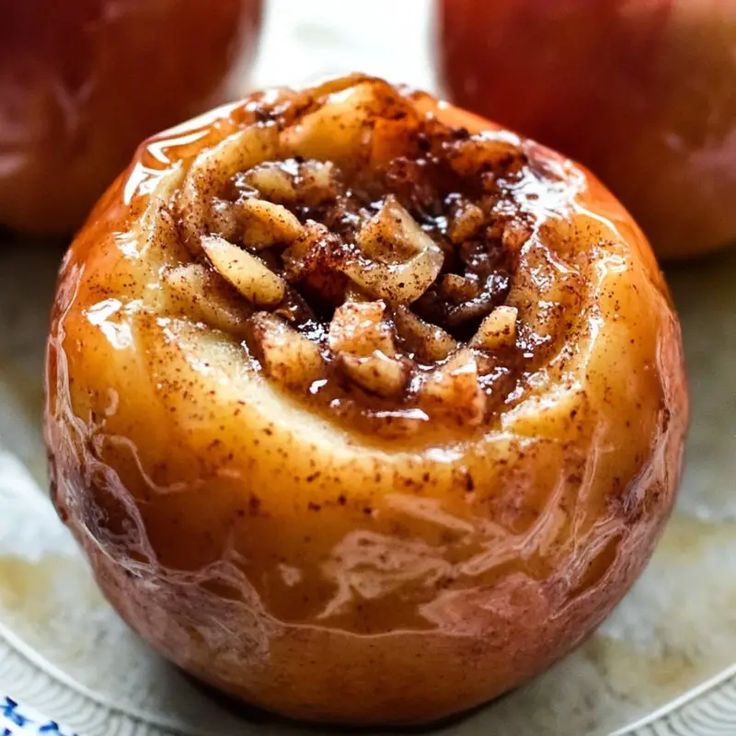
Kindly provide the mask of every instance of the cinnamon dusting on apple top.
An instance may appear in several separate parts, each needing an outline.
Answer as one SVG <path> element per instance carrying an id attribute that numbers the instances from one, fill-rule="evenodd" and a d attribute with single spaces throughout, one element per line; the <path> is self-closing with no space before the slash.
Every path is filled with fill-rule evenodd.
<path id="1" fill-rule="evenodd" d="M 555 177 L 532 162 L 524 141 L 505 131 L 470 132 L 444 123 L 423 106 L 424 95 L 361 76 L 303 92 L 282 91 L 253 98 L 241 111 L 246 124 L 199 152 L 190 165 L 169 215 L 192 260 L 164 272 L 172 300 L 196 319 L 238 337 L 256 367 L 276 385 L 340 418 L 355 429 L 387 436 L 413 434 L 435 420 L 471 430 L 491 424 L 521 382 L 552 350 L 564 325 L 565 305 L 537 306 L 528 283 L 532 267 L 549 280 L 559 279 L 569 307 L 576 301 L 575 276 L 556 269 L 549 252 L 534 254 L 540 243 L 528 244 L 523 269 L 519 257 L 538 226 L 526 205 L 536 197 L 533 190 L 556 185 Z M 533 323 L 523 317 L 537 309 Z"/>

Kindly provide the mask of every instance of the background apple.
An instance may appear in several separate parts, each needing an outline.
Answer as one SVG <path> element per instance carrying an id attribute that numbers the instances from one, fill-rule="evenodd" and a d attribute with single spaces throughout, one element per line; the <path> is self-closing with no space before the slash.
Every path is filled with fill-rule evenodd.
<path id="1" fill-rule="evenodd" d="M 450 99 L 559 149 L 592 168 L 626 204 L 647 233 L 661 257 L 681 257 L 709 251 L 736 240 L 736 0 L 438 0 L 440 69 Z"/>
<path id="2" fill-rule="evenodd" d="M 253 50 L 261 15 L 261 0 L 0 0 L 2 19 L 0 26 L 0 224 L 24 231 L 46 232 L 67 231 L 79 225 L 93 203 L 131 156 L 134 148 L 144 137 L 221 101 L 235 63 L 247 64 Z"/>

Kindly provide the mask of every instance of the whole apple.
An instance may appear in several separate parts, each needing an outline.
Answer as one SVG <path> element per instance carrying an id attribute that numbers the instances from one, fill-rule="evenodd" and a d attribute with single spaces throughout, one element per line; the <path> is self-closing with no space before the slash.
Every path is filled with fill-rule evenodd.
<path id="1" fill-rule="evenodd" d="M 221 101 L 237 61 L 247 65 L 260 24 L 261 0 L 95 0 L 0 0 L 2 19 L 0 26 L 0 225 L 28 232 L 65 232 L 78 226 L 95 200 L 129 158 L 141 138 Z"/>
<path id="2" fill-rule="evenodd" d="M 736 2 L 732 0 L 439 0 L 440 72 L 452 100 L 553 146 L 591 167 L 629 207 L 661 257 L 676 258 L 707 252 L 736 240 Z"/>
<path id="3" fill-rule="evenodd" d="M 351 75 L 307 90 L 280 89 L 257 93 L 144 142 L 74 240 L 62 266 L 48 342 L 45 427 L 53 503 L 85 551 L 104 595 L 132 629 L 185 671 L 227 693 L 289 717 L 354 725 L 430 722 L 492 699 L 545 669 L 584 639 L 623 596 L 648 559 L 674 501 L 689 410 L 679 324 L 649 244 L 625 210 L 591 173 L 547 148 L 429 95 L 363 75 Z"/>

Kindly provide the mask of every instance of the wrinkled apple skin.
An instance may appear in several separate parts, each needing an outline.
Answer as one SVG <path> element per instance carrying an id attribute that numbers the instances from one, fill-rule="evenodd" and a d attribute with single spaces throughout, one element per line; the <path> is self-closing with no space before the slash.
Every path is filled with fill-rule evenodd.
<path id="1" fill-rule="evenodd" d="M 77 236 L 62 266 L 48 343 L 46 429 L 54 505 L 86 552 L 103 592 L 129 625 L 166 657 L 211 685 L 262 707 L 294 717 L 320 721 L 366 724 L 428 722 L 485 702 L 546 668 L 591 633 L 639 575 L 671 510 L 679 478 L 688 409 L 679 324 L 647 240 L 625 210 L 589 172 L 541 146 L 529 143 L 536 165 L 556 178 L 535 199 L 535 229 L 550 249 L 564 250 L 587 277 L 558 358 L 541 367 L 524 398 L 470 438 L 441 423 L 422 442 L 361 434 L 318 415 L 254 371 L 239 341 L 194 320 L 166 313 L 162 266 L 191 255 L 145 230 L 152 185 L 187 170 L 196 154 L 221 141 L 255 114 L 246 99 L 144 143 Z M 413 100 L 417 107 L 469 132 L 500 130 L 495 124 L 424 95 Z M 335 146 L 334 130 L 324 130 L 325 146 Z M 340 117 L 324 116 L 340 132 Z"/>
<path id="2" fill-rule="evenodd" d="M 236 62 L 246 63 L 254 49 L 261 13 L 261 0 L 102 0 L 9 0 L 3 2 L 0 29 L 0 225 L 26 232 L 67 232 L 79 226 L 94 202 L 128 160 L 140 139 L 221 101 Z"/>
<path id="3" fill-rule="evenodd" d="M 459 104 L 496 119 L 558 149 L 589 166 L 625 204 L 643 228 L 661 258 L 678 258 L 702 254 L 736 241 L 736 4 L 731 0 L 504 0 L 439 0 L 438 7 L 440 73 L 449 96 Z"/>

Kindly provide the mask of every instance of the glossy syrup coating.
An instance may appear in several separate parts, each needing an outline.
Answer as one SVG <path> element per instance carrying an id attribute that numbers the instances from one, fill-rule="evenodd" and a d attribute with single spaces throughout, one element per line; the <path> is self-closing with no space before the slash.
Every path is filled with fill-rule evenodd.
<path id="1" fill-rule="evenodd" d="M 698 255 L 736 242 L 736 100 L 736 4 L 730 0 L 655 0 L 629 3 L 622 0 L 437 0 L 440 71 L 448 95 L 456 103 L 496 119 L 571 156 L 589 166 L 636 217 L 660 258 L 680 258 Z"/>
<path id="2" fill-rule="evenodd" d="M 590 173 L 550 150 L 431 97 L 366 77 L 349 77 L 303 92 L 272 90 L 219 110 L 145 142 L 74 241 L 63 263 L 48 346 L 46 432 L 54 503 L 87 553 L 102 590 L 127 623 L 169 660 L 226 692 L 288 716 L 340 723 L 424 723 L 487 701 L 544 669 L 581 641 L 599 624 L 641 571 L 673 504 L 688 411 L 679 324 L 647 241 L 626 212 Z M 366 173 L 378 201 L 363 207 L 354 248 L 380 219 L 389 191 L 448 254 L 457 210 L 415 201 L 423 178 L 410 179 L 409 195 L 385 174 L 401 158 L 401 168 L 444 171 L 445 161 L 465 171 L 453 185 L 476 193 L 490 224 L 474 238 L 508 255 L 509 287 L 490 315 L 516 315 L 513 340 L 502 330 L 489 342 L 456 330 L 447 355 L 421 361 L 402 341 L 393 353 L 385 335 L 404 335 L 400 316 L 420 309 L 397 292 L 377 300 L 364 275 L 372 268 L 402 266 L 395 252 L 352 272 L 353 246 L 331 263 L 330 284 L 349 275 L 343 290 L 328 309 L 305 284 L 279 266 L 295 246 L 270 254 L 246 217 L 229 229 L 227 213 L 264 207 L 266 186 L 283 160 L 331 162 L 352 193 Z M 331 333 L 345 312 L 360 312 L 363 338 L 378 324 L 382 348 L 366 357 L 399 361 L 412 375 L 398 392 L 364 391 L 338 341 L 326 342 L 312 321 Z M 280 317 L 296 362 L 273 362 L 284 344 L 263 339 L 262 330 L 298 295 L 313 317 Z M 231 265 L 252 257 L 288 281 L 280 297 L 259 269 L 260 291 Z M 397 434 L 387 415 L 408 407 L 427 418 Z M 267 234 L 312 226 L 297 205 L 297 225 L 279 209 Z M 284 365 L 326 371 L 309 385 L 284 379 Z M 319 402 L 320 390 L 334 383 L 338 401 Z M 446 257 L 438 283 L 457 284 Z M 369 428 L 358 419 L 388 406 Z M 333 234 L 351 226 L 350 217 L 332 221 Z M 260 304 L 256 307 L 230 288 L 236 283 Z M 383 323 L 369 320 L 377 304 L 385 304 Z M 349 397 L 357 408 L 353 414 L 339 411 Z M 509 375 L 509 385 L 488 377 Z M 442 202 L 458 203 L 453 191 Z"/>
<path id="3" fill-rule="evenodd" d="M 215 3 L 191 0 L 25 0 L 3 2 L 0 29 L 0 226 L 33 233 L 63 233 L 78 228 L 96 200 L 129 159 L 140 139 L 243 92 L 242 74 L 254 51 L 261 15 L 261 0 L 219 0 Z M 236 90 L 229 87 L 236 77 L 242 78 Z"/>

